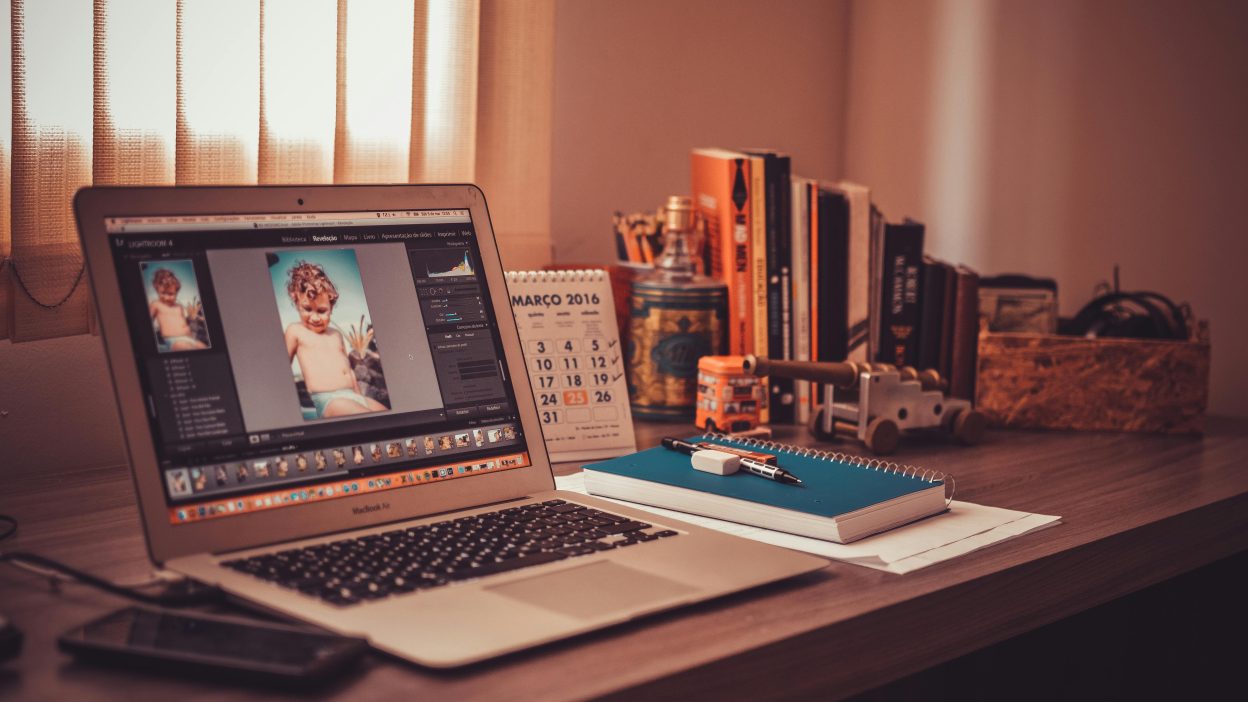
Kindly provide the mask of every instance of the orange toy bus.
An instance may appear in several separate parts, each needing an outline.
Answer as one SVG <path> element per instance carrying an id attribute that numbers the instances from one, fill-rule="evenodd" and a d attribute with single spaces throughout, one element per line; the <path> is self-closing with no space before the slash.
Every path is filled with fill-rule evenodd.
<path id="1" fill-rule="evenodd" d="M 703 356 L 698 363 L 696 413 L 695 422 L 698 428 L 710 431 L 739 432 L 751 430 L 759 425 L 760 413 L 766 406 L 767 399 L 762 379 L 747 372 L 744 368 L 744 356 Z"/>

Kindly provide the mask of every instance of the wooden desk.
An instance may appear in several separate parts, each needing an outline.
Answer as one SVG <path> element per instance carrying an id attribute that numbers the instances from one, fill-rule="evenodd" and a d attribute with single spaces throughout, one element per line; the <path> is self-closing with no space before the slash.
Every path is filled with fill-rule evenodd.
<path id="1" fill-rule="evenodd" d="M 833 699 L 867 690 L 1245 550 L 1248 545 L 1248 421 L 1211 420 L 1204 439 L 1116 434 L 993 432 L 982 447 L 956 449 L 938 442 L 904 445 L 896 459 L 955 474 L 960 499 L 1064 517 L 1061 525 L 901 577 L 839 563 L 805 577 L 448 674 L 435 673 L 375 656 L 359 675 L 317 695 L 355 699 L 571 699 L 615 694 L 650 699 L 810 696 Z M 178 681 L 80 665 L 56 651 L 54 641 L 62 631 L 119 606 L 121 601 L 72 584 L 53 595 L 39 578 L 0 567 L 0 607 L 27 633 L 23 655 L 0 669 L 0 699 L 245 699 L 265 696 L 243 688 Z M 21 520 L 22 532 L 4 548 L 38 552 L 120 580 L 141 578 L 148 568 L 128 472 L 116 466 L 51 477 L 33 473 L 6 485 L 0 508 Z M 643 446 L 683 428 L 669 425 L 640 425 Z M 804 434 L 794 428 L 778 438 L 804 441 Z"/>

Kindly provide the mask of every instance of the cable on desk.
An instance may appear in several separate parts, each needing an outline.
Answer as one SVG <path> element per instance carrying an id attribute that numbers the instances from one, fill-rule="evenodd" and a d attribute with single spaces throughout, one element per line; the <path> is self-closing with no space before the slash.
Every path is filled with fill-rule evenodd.
<path id="1" fill-rule="evenodd" d="M 48 579 L 54 587 L 59 583 L 70 583 L 77 582 L 75 578 L 58 571 L 42 567 L 20 560 L 13 560 L 8 563 L 17 568 Z M 115 585 L 128 589 L 137 589 L 148 588 L 159 585 L 168 585 L 180 583 L 184 580 L 180 576 L 174 577 L 166 577 L 159 572 L 152 572 L 144 579 L 126 582 L 118 581 L 114 582 Z"/>
<path id="2" fill-rule="evenodd" d="M 32 566 L 63 574 L 71 579 L 121 597 L 142 603 L 164 607 L 179 607 L 204 604 L 221 600 L 222 592 L 215 587 L 197 585 L 190 581 L 176 583 L 164 592 L 153 594 L 145 593 L 134 587 L 117 584 L 36 554 L 20 552 L 0 553 L 0 561 L 27 570 Z"/>
<path id="3" fill-rule="evenodd" d="M 160 582 L 160 578 L 153 578 L 147 582 L 131 585 L 114 583 L 37 554 L 22 552 L 0 552 L 0 562 L 50 578 L 54 583 L 63 579 L 73 580 L 137 602 L 164 607 L 177 607 L 197 605 L 220 600 L 223 592 L 214 587 L 199 586 L 190 581 L 177 582 L 163 592 L 155 594 L 141 592 L 139 588 L 149 586 Z M 19 524 L 15 518 L 0 514 L 0 529 L 6 524 L 10 527 L 5 531 L 0 531 L 0 542 L 16 533 Z"/>

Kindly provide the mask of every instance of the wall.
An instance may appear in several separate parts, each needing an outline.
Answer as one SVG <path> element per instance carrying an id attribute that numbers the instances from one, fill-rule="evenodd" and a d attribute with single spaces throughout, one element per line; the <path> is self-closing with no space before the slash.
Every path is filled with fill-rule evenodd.
<path id="1" fill-rule="evenodd" d="M 1244 267 L 1248 262 L 1248 210 L 1242 203 L 1248 164 L 1248 4 L 1210 1 L 1062 0 L 1042 3 L 942 0 L 856 1 L 852 5 L 845 176 L 872 185 L 875 199 L 891 219 L 911 215 L 928 223 L 929 249 L 936 255 L 965 262 L 985 273 L 1021 272 L 1056 277 L 1063 314 L 1073 314 L 1120 263 L 1123 289 L 1152 289 L 1191 304 L 1198 316 L 1211 320 L 1213 355 L 1210 413 L 1248 415 L 1248 316 L 1242 305 Z"/>
<path id="2" fill-rule="evenodd" d="M 0 341 L 0 476 L 17 476 L 29 473 L 45 474 L 85 466 L 116 465 L 124 463 L 124 449 L 114 395 L 99 336 L 81 335 L 52 340 L 15 344 Z"/>
<path id="3" fill-rule="evenodd" d="M 689 192 L 689 149 L 700 146 L 781 148 L 792 153 L 794 173 L 823 178 L 835 177 L 839 168 L 843 125 L 847 3 L 816 0 L 631 0 L 560 0 L 556 5 L 555 38 L 554 137 L 552 173 L 552 234 L 556 260 L 562 263 L 610 262 L 614 255 L 610 236 L 612 211 L 653 210 L 669 195 Z"/>
<path id="4" fill-rule="evenodd" d="M 1248 3 L 1112 2 L 999 3 L 980 0 L 817 2 L 560 0 L 556 6 L 552 232 L 559 262 L 610 261 L 609 213 L 654 208 L 664 196 L 688 189 L 688 149 L 703 145 L 769 145 L 792 151 L 796 172 L 821 177 L 849 177 L 871 185 L 877 201 L 890 216 L 915 215 L 928 221 L 931 251 L 991 271 L 1057 275 L 1065 312 L 1071 313 L 1118 261 L 1126 287 L 1156 289 L 1191 303 L 1214 327 L 1213 413 L 1248 415 L 1248 320 L 1238 306 L 1248 248 L 1248 209 L 1239 204 L 1241 187 L 1248 182 L 1248 36 Z M 81 336 L 15 345 L 0 341 L 0 474 L 122 462 L 120 426 L 98 337 Z M 765 62 L 750 58 L 749 43 L 767 47 Z"/>

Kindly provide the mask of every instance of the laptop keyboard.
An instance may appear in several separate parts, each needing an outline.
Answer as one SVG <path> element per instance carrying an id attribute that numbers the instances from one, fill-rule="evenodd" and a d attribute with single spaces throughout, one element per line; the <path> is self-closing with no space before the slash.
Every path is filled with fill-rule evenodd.
<path id="1" fill-rule="evenodd" d="M 658 530 L 648 523 L 557 499 L 465 517 L 253 557 L 225 561 L 220 564 L 343 607 L 396 595 L 614 549 L 678 535 L 674 530 Z"/>

